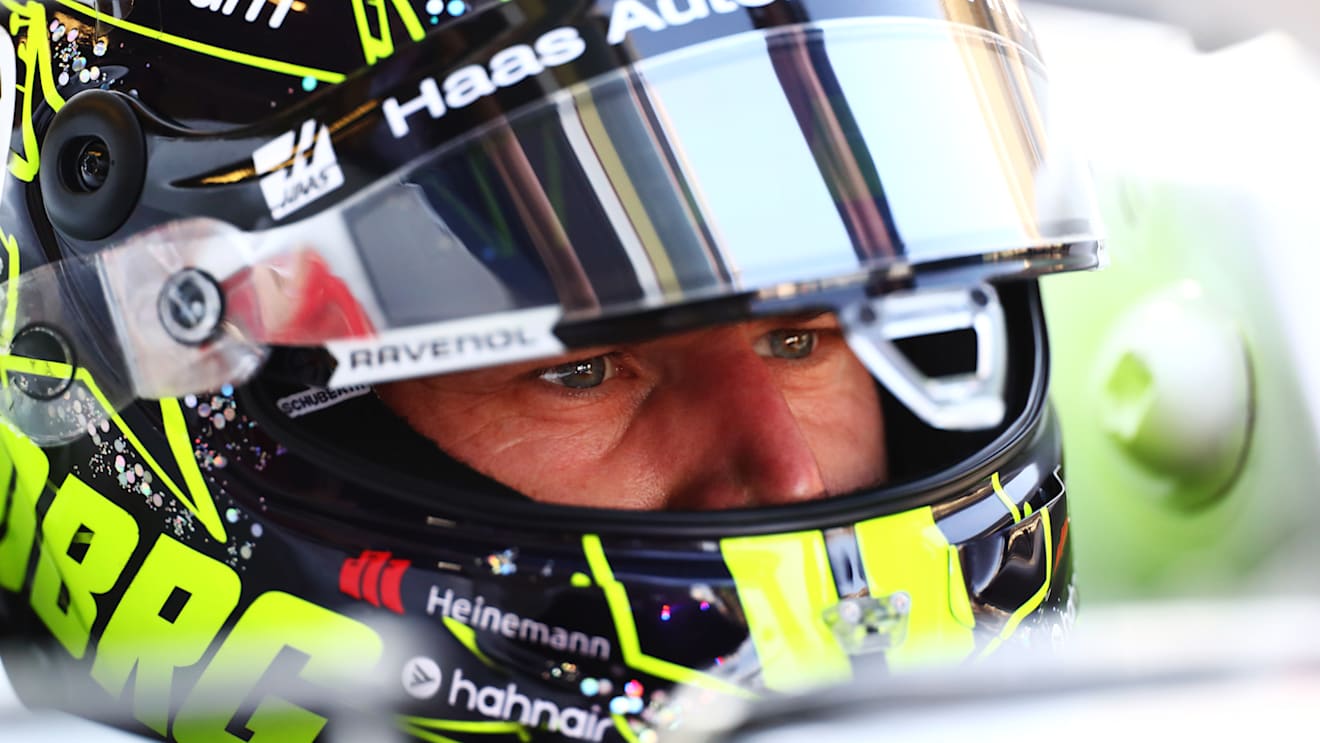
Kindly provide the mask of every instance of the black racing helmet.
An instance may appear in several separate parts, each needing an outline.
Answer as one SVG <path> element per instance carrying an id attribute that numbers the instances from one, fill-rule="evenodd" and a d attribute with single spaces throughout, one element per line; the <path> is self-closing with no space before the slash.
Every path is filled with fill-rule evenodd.
<path id="1" fill-rule="evenodd" d="M 0 337 L 0 623 L 6 667 L 22 695 L 171 740 L 312 740 L 372 718 L 420 741 L 545 736 L 592 740 L 644 740 L 699 712 L 672 704 L 675 684 L 703 688 L 710 704 L 846 678 L 857 655 L 880 656 L 892 670 L 973 661 L 1006 644 L 1055 639 L 1072 615 L 1072 586 L 1059 434 L 1047 401 L 1048 350 L 1036 278 L 1100 265 L 1099 231 L 1083 164 L 1049 104 L 1047 81 L 1030 28 L 1011 0 L 576 0 L 299 2 L 53 0 L 5 7 L 10 35 L 0 35 L 0 113 L 14 122 L 0 208 L 6 286 Z M 752 501 L 714 511 L 676 500 L 663 510 L 555 503 L 427 434 L 468 424 L 461 415 L 420 424 L 388 403 L 390 385 L 530 365 L 534 378 L 599 383 L 601 351 L 823 315 L 827 329 L 771 331 L 777 361 L 811 354 L 821 333 L 867 377 L 885 461 L 864 484 L 791 503 Z"/>

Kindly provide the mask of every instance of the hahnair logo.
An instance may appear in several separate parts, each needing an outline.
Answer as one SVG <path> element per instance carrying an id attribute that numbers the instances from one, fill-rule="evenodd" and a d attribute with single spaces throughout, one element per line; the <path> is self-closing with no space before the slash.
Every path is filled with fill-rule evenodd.
<path id="1" fill-rule="evenodd" d="M 253 153 L 253 161 L 257 174 L 261 176 L 260 186 L 272 216 L 278 220 L 298 210 L 344 185 L 344 177 L 333 147 L 328 127 L 313 120 L 306 120 L 299 131 L 290 131 L 261 147 Z"/>

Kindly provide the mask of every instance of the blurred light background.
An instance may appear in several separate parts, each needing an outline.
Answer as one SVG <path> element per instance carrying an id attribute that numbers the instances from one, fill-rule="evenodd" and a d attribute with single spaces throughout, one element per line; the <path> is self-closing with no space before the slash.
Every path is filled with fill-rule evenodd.
<path id="1" fill-rule="evenodd" d="M 1077 578 L 1083 602 L 1197 596 L 1320 595 L 1320 461 L 1315 421 L 1320 420 L 1320 291 L 1320 209 L 1316 209 L 1320 119 L 1320 5 L 1291 2 L 1150 2 L 1062 0 L 1027 5 L 1055 80 L 1061 114 L 1073 120 L 1092 155 L 1099 199 L 1109 230 L 1110 265 L 1101 273 L 1044 279 L 1053 355 L 1053 392 L 1064 426 L 1065 464 L 1076 537 Z"/>

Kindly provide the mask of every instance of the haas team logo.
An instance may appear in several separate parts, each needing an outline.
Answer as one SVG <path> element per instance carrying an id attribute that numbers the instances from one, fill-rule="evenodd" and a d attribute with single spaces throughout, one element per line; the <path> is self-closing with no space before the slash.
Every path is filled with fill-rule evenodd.
<path id="1" fill-rule="evenodd" d="M 363 551 L 359 557 L 345 560 L 341 567 L 339 582 L 341 592 L 353 598 L 365 601 L 374 606 L 383 606 L 399 614 L 404 614 L 400 589 L 403 577 L 411 565 L 409 560 L 392 559 L 390 552 L 376 551 Z"/>
<path id="2" fill-rule="evenodd" d="M 257 149 L 253 154 L 253 161 L 257 174 L 261 176 L 260 186 L 273 218 L 281 219 L 340 187 L 345 181 L 333 147 L 328 127 L 313 120 L 307 120 L 298 132 L 290 131 Z"/>

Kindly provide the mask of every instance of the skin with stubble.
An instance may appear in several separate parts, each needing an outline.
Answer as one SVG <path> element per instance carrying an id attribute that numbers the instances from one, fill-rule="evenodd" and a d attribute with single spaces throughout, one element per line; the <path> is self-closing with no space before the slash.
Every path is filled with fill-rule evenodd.
<path id="1" fill-rule="evenodd" d="M 406 381 L 378 387 L 382 400 L 453 457 L 536 500 L 555 504 L 624 509 L 704 510 L 791 503 L 845 493 L 883 481 L 887 475 L 880 403 L 873 379 L 850 352 L 832 315 L 803 319 L 758 321 L 688 333 L 632 345 L 576 352 L 569 357 Z"/>

